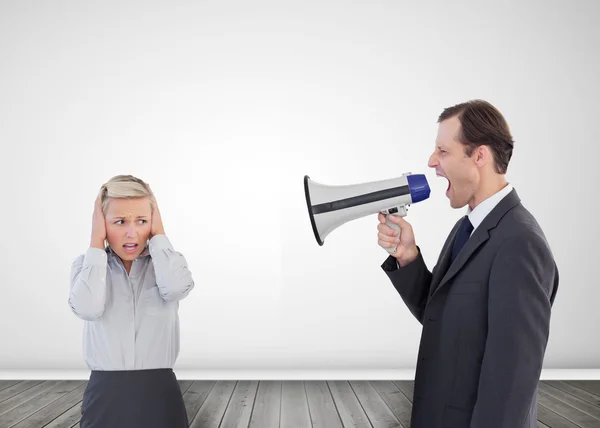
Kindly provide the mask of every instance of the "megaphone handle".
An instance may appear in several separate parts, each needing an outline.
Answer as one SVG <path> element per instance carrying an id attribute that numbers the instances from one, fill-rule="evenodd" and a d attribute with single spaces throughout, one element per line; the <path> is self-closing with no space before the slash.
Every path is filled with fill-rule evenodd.
<path id="1" fill-rule="evenodd" d="M 399 240 L 401 231 L 400 226 L 395 223 L 391 222 L 388 217 L 391 215 L 399 215 L 397 214 L 386 214 L 386 225 L 395 230 L 398 231 L 398 238 Z M 385 249 L 389 252 L 388 253 L 392 254 L 396 251 L 397 245 Z"/>

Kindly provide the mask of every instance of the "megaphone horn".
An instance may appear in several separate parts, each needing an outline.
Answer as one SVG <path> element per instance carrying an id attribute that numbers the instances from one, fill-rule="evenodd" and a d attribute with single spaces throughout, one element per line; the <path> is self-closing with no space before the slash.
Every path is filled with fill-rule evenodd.
<path id="1" fill-rule="evenodd" d="M 406 216 L 408 205 L 428 199 L 431 192 L 426 178 L 424 174 L 413 174 L 409 172 L 395 178 L 350 185 L 324 185 L 311 180 L 308 175 L 304 175 L 304 187 L 307 206 L 311 224 L 317 243 L 322 246 L 326 237 L 335 229 L 345 223 L 369 215 L 381 212 L 387 215 L 393 215 Z M 399 232 L 401 228 L 387 219 L 386 224 Z M 386 249 L 391 254 L 395 252 L 396 247 Z"/>

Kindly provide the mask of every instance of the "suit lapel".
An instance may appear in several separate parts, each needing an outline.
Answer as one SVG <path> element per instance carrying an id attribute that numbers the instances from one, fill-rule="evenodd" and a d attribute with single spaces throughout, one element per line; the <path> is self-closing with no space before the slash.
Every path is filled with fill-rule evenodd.
<path id="1" fill-rule="evenodd" d="M 441 282 L 444 275 L 448 269 L 450 262 L 452 251 L 453 244 L 461 221 L 458 221 L 453 229 L 450 234 L 443 248 L 433 275 L 432 280 L 429 296 L 430 298 Z"/>
<path id="2" fill-rule="evenodd" d="M 439 289 L 444 285 L 458 273 L 476 250 L 485 242 L 489 239 L 489 235 L 488 230 L 482 227 L 478 227 L 478 228 L 469 239 L 462 249 L 453 263 L 449 267 L 442 279 L 438 288 Z"/>
<path id="3" fill-rule="evenodd" d="M 520 202 L 520 200 L 514 188 L 510 193 L 499 202 L 485 218 L 469 239 L 458 255 L 454 262 L 450 264 L 451 253 L 458 228 L 456 226 L 452 237 L 446 246 L 440 259 L 441 269 L 437 270 L 435 275 L 432 279 L 432 284 L 433 291 L 430 296 L 430 299 L 442 288 L 463 268 L 474 252 L 482 246 L 490 238 L 489 231 L 497 226 L 502 217 L 511 209 Z M 433 287 L 439 280 L 439 285 Z"/>

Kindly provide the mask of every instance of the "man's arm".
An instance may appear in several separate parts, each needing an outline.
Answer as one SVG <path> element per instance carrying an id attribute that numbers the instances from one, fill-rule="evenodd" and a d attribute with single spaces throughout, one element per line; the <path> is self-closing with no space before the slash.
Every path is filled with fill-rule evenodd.
<path id="1" fill-rule="evenodd" d="M 488 319 L 488 333 L 482 365 L 477 399 L 472 417 L 471 428 L 521 428 L 530 410 L 531 402 L 537 388 L 548 338 L 551 310 L 550 296 L 557 280 L 553 257 L 544 239 L 536 234 L 531 233 L 510 238 L 504 243 L 496 257 L 492 267 L 489 284 Z"/>
<path id="2" fill-rule="evenodd" d="M 411 262 L 400 267 L 395 257 L 389 256 L 381 266 L 384 271 L 392 283 L 415 318 L 422 324 L 423 316 L 431 284 L 432 274 L 428 269 L 424 261 L 419 247 L 417 245 L 418 253 L 416 258 Z"/>

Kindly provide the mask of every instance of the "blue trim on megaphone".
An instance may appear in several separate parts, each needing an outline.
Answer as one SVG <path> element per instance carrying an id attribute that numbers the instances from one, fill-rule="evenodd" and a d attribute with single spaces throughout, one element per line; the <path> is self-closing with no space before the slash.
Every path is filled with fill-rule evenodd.
<path id="1" fill-rule="evenodd" d="M 407 179 L 410 191 L 412 202 L 415 203 L 422 201 L 430 197 L 430 188 L 428 184 L 427 180 L 424 174 L 410 174 L 412 175 L 407 175 Z"/>

